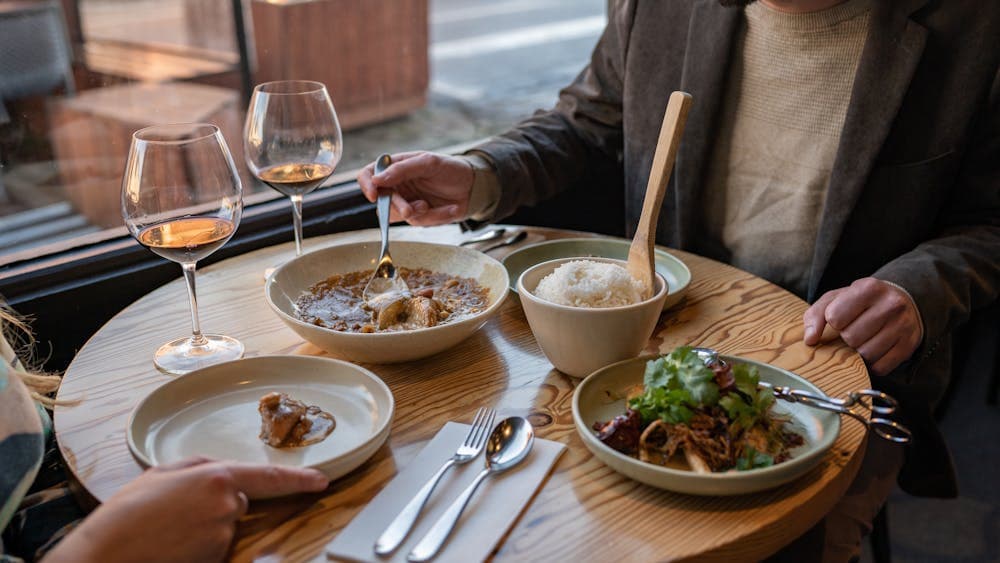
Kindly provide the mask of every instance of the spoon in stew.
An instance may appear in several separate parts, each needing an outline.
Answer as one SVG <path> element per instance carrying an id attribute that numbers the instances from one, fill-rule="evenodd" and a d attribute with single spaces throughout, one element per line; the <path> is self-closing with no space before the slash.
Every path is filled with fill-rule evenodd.
<path id="1" fill-rule="evenodd" d="M 405 281 L 398 275 L 397 270 L 393 263 L 389 250 L 389 222 L 390 206 L 392 191 L 387 189 L 379 189 L 376 203 L 376 208 L 381 236 L 381 244 L 380 257 L 372 277 L 364 289 L 362 296 L 364 301 L 375 310 L 381 309 L 384 305 L 410 296 L 410 290 Z M 382 172 L 389 167 L 392 161 L 389 154 L 381 154 L 375 162 L 374 171 L 376 175 Z"/>

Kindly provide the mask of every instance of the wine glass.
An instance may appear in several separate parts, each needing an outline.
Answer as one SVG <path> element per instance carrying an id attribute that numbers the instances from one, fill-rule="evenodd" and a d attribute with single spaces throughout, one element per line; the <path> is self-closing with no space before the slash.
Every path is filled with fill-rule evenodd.
<path id="1" fill-rule="evenodd" d="M 302 223 L 302 197 L 317 188 L 332 174 L 342 155 L 343 150 L 342 135 L 338 119 L 325 85 L 312 81 L 290 80 L 263 83 L 255 87 L 250 102 L 244 129 L 244 146 L 246 163 L 254 176 L 277 191 L 289 197 L 292 203 L 296 256 L 301 255 Z"/>
<path id="2" fill-rule="evenodd" d="M 151 126 L 137 131 L 133 135 L 122 184 L 122 211 L 126 226 L 139 243 L 157 254 L 182 266 L 190 300 L 192 335 L 165 343 L 154 354 L 154 364 L 162 371 L 173 374 L 182 374 L 211 364 L 241 358 L 245 349 L 238 340 L 224 335 L 202 334 L 199 321 L 195 285 L 196 262 L 220 248 L 235 232 L 242 214 L 242 185 L 230 152 L 218 127 L 202 123 Z"/>

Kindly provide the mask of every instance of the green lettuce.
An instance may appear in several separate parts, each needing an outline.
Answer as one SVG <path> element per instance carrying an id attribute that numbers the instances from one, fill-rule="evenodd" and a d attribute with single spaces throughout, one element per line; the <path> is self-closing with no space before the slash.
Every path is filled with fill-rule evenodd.
<path id="1" fill-rule="evenodd" d="M 719 403 L 720 393 L 719 387 L 715 380 L 714 373 L 690 347 L 679 347 L 669 354 L 647 362 L 644 377 L 645 390 L 643 394 L 631 400 L 629 406 L 640 413 L 644 422 L 660 419 L 673 424 L 690 421 L 694 408 L 714 406 Z"/>
<path id="2" fill-rule="evenodd" d="M 759 373 L 755 366 L 747 364 L 733 364 L 732 369 L 737 393 L 730 393 L 720 399 L 718 403 L 726 412 L 728 417 L 733 424 L 744 429 L 750 428 L 763 418 L 776 400 L 769 389 L 758 387 L 759 379 Z"/>
<path id="3" fill-rule="evenodd" d="M 752 447 L 748 447 L 743 453 L 745 454 L 736 460 L 736 469 L 742 471 L 758 468 L 769 467 L 774 464 L 774 458 L 766 453 L 759 452 Z"/>

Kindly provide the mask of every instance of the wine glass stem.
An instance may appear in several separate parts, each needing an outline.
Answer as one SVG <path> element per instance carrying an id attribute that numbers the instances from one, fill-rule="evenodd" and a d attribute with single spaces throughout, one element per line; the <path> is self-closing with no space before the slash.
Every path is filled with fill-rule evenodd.
<path id="1" fill-rule="evenodd" d="M 296 256 L 301 255 L 302 237 L 302 206 L 303 196 L 298 194 L 290 196 L 292 204 L 294 232 L 295 236 L 296 252 Z"/>
<path id="2" fill-rule="evenodd" d="M 201 332 L 198 311 L 195 280 L 195 272 L 196 264 L 192 262 L 190 263 L 181 263 L 185 278 L 189 296 L 192 326 L 192 345 L 197 346 L 201 346 L 207 344 L 207 340 Z"/>

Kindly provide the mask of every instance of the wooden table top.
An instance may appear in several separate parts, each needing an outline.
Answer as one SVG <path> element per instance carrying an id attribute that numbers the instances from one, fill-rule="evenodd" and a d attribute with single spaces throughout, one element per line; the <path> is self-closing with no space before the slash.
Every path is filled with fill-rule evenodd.
<path id="1" fill-rule="evenodd" d="M 478 406 L 495 406 L 500 416 L 526 416 L 540 437 L 568 445 L 552 474 L 494 553 L 496 560 L 665 560 L 672 559 L 745 560 L 766 557 L 811 527 L 843 495 L 861 463 L 865 433 L 862 425 L 845 420 L 835 443 L 822 462 L 806 476 L 774 490 L 736 497 L 696 497 L 659 490 L 620 476 L 591 455 L 575 432 L 570 405 L 577 381 L 553 369 L 536 345 L 517 299 L 509 297 L 498 314 L 477 333 L 448 352 L 399 365 L 365 365 L 389 384 L 397 405 L 390 438 L 370 460 L 320 494 L 253 503 L 251 514 L 241 522 L 233 559 L 324 559 L 324 547 L 449 420 L 469 422 Z M 190 332 L 188 306 L 182 278 L 150 293 L 115 316 L 91 338 L 68 368 L 58 398 L 81 401 L 76 406 L 56 408 L 55 425 L 60 448 L 77 479 L 99 500 L 105 500 L 142 471 L 126 447 L 126 424 L 132 408 L 148 393 L 171 378 L 153 367 L 152 354 L 164 341 Z M 861 356 L 838 340 L 812 349 L 802 343 L 802 315 L 808 305 L 795 296 L 755 276 L 723 264 L 683 252 L 669 250 L 689 266 L 693 278 L 684 302 L 663 314 L 645 353 L 667 352 L 680 345 L 710 346 L 724 353 L 749 357 L 792 370 L 835 396 L 870 385 Z M 288 353 L 322 355 L 322 351 L 299 338 L 268 309 L 263 296 L 263 270 L 293 253 L 291 243 L 253 252 L 206 267 L 197 277 L 203 330 L 233 335 L 244 342 L 247 356 Z M 430 228 L 394 227 L 392 238 L 454 243 L 464 239 L 455 225 Z M 375 229 L 305 240 L 305 251 L 326 245 L 379 238 Z M 594 235 L 532 228 L 524 245 L 550 238 Z M 489 253 L 499 259 L 509 248 Z"/>

